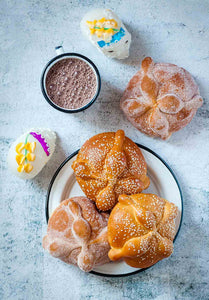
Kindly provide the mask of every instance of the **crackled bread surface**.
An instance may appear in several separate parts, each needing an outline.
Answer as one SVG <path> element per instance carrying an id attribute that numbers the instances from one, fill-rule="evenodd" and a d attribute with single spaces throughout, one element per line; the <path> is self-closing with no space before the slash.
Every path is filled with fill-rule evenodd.
<path id="1" fill-rule="evenodd" d="M 190 74 L 184 69 L 173 64 L 165 63 L 154 63 L 151 57 L 147 57 L 142 61 L 141 68 L 133 77 L 130 81 L 121 99 L 121 107 L 129 121 L 139 130 L 146 134 L 155 137 L 159 137 L 166 140 L 173 133 L 185 127 L 193 118 L 198 108 L 202 105 L 203 101 L 199 93 L 198 86 Z"/>
<path id="2" fill-rule="evenodd" d="M 137 194 L 132 196 L 120 195 L 118 203 L 111 212 L 108 223 L 108 238 L 111 248 L 109 252 L 109 258 L 114 261 L 122 259 L 130 266 L 138 268 L 146 268 L 171 255 L 173 251 L 173 240 L 175 236 L 175 221 L 178 211 L 177 207 L 173 204 L 153 194 Z"/>
<path id="3" fill-rule="evenodd" d="M 123 130 L 118 130 L 116 133 L 114 132 L 101 133 L 89 139 L 81 148 L 75 161 L 72 166 L 75 173 L 77 181 L 83 191 L 89 199 L 95 201 L 96 205 L 99 210 L 106 211 L 112 209 L 117 202 L 117 200 L 120 194 L 132 194 L 141 192 L 149 186 L 149 179 L 147 176 L 147 168 L 145 160 L 138 146 L 133 141 L 126 137 Z"/>
<path id="4" fill-rule="evenodd" d="M 107 224 L 109 215 L 105 213 L 99 213 L 96 209 L 95 205 L 92 201 L 85 197 L 73 197 L 62 202 L 55 210 L 49 220 L 48 225 L 47 233 L 43 240 L 43 247 L 53 256 L 60 259 L 66 263 L 76 265 L 83 271 L 88 272 L 92 270 L 94 266 L 103 264 L 109 262 L 108 253 L 110 248 L 107 237 Z"/>

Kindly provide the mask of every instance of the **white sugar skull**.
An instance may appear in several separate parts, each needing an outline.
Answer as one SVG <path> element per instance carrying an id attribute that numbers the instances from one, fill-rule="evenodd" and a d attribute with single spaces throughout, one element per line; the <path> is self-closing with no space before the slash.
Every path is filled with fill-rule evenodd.
<path id="1" fill-rule="evenodd" d="M 51 157 L 55 149 L 56 135 L 54 132 L 48 129 L 42 129 L 32 129 L 28 131 L 22 135 L 18 138 L 16 140 L 10 147 L 7 160 L 8 160 L 8 166 L 12 173 L 17 176 L 23 179 L 30 179 L 36 176 L 42 169 Z"/>
<path id="2" fill-rule="evenodd" d="M 94 9 L 89 12 L 85 15 L 81 21 L 81 29 L 83 33 L 100 52 L 104 53 L 107 57 L 121 59 L 126 59 L 129 55 L 129 49 L 131 42 L 131 34 L 127 30 L 122 22 L 118 17 L 118 16 L 108 9 Z"/>

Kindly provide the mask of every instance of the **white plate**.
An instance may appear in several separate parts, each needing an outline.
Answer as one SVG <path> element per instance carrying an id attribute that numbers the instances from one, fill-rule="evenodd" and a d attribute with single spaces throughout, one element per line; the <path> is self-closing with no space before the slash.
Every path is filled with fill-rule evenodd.
<path id="1" fill-rule="evenodd" d="M 168 165 L 156 154 L 151 150 L 141 145 L 137 144 L 140 148 L 145 158 L 148 168 L 148 175 L 150 179 L 150 185 L 148 189 L 143 192 L 148 193 L 153 193 L 174 203 L 179 208 L 179 213 L 176 222 L 176 233 L 175 240 L 180 229 L 183 210 L 183 200 L 181 191 L 177 179 Z M 46 206 L 46 216 L 47 222 L 52 213 L 59 204 L 62 201 L 71 197 L 84 195 L 77 182 L 71 166 L 77 155 L 78 151 L 69 156 L 60 166 L 55 173 L 51 181 L 48 191 Z M 129 266 L 123 262 L 112 262 L 101 266 L 95 267 L 92 272 L 92 273 L 103 276 L 124 276 L 143 271 L 144 269 L 137 269 Z"/>

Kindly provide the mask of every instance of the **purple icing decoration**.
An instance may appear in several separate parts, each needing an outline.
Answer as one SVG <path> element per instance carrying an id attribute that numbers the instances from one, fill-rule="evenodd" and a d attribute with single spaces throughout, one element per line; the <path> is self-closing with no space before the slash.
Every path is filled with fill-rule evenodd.
<path id="1" fill-rule="evenodd" d="M 40 135 L 42 134 L 38 134 L 35 132 L 30 132 L 30 133 L 34 138 L 38 140 L 46 154 L 48 156 L 50 155 L 49 148 L 49 147 L 46 142 L 45 139 Z"/>

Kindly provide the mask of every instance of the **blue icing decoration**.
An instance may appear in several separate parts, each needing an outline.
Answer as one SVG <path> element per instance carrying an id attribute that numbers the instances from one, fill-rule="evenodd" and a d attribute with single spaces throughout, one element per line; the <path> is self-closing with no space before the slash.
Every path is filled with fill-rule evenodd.
<path id="1" fill-rule="evenodd" d="M 98 44 L 101 48 L 105 46 L 106 44 L 104 40 L 100 40 L 102 41 L 97 42 Z M 109 44 L 109 43 L 108 42 L 108 44 Z"/>
<path id="2" fill-rule="evenodd" d="M 117 42 L 117 41 L 121 40 L 122 37 L 125 36 L 125 31 L 121 26 L 120 31 L 113 35 L 111 41 L 108 43 L 107 43 L 103 40 L 102 40 L 98 42 L 97 42 L 100 47 L 103 48 L 105 46 L 109 46 L 113 43 Z"/>

